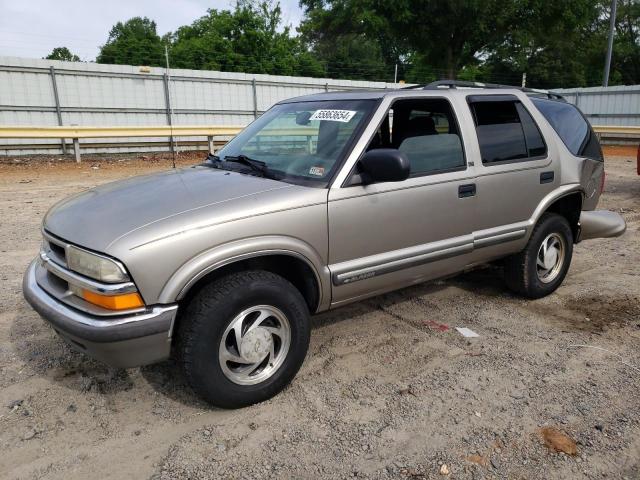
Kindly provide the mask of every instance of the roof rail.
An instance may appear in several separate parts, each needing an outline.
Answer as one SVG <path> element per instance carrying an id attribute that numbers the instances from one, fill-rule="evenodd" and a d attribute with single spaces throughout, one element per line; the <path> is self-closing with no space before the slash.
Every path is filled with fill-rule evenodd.
<path id="1" fill-rule="evenodd" d="M 451 80 L 440 80 L 424 85 L 416 85 L 408 88 L 421 88 L 427 90 L 431 90 L 445 88 L 453 89 L 462 88 L 475 88 L 498 89 L 516 89 L 528 94 L 535 95 L 544 95 L 551 99 L 565 100 L 562 95 L 546 90 L 523 87 L 490 83 L 475 82 L 471 81 Z"/>

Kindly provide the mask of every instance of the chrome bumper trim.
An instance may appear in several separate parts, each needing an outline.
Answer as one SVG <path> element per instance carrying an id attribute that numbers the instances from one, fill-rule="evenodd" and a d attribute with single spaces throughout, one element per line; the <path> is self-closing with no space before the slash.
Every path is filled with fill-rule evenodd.
<path id="1" fill-rule="evenodd" d="M 37 259 L 29 265 L 23 279 L 23 294 L 28 303 L 46 320 L 56 328 L 75 337 L 98 343 L 120 341 L 147 336 L 163 332 L 168 338 L 177 312 L 178 305 L 165 305 L 152 307 L 142 313 L 116 317 L 94 317 L 69 307 L 52 297 L 37 284 L 35 274 Z"/>

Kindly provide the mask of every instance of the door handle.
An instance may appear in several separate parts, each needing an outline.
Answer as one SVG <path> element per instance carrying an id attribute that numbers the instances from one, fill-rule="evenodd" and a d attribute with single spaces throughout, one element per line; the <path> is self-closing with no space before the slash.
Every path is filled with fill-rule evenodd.
<path id="1" fill-rule="evenodd" d="M 460 185 L 458 188 L 458 194 L 459 198 L 463 198 L 468 197 L 475 196 L 476 192 L 476 185 L 474 184 L 466 184 L 464 185 Z"/>
<path id="2" fill-rule="evenodd" d="M 553 182 L 554 178 L 554 171 L 549 171 L 545 172 L 540 173 L 540 184 L 551 183 Z"/>

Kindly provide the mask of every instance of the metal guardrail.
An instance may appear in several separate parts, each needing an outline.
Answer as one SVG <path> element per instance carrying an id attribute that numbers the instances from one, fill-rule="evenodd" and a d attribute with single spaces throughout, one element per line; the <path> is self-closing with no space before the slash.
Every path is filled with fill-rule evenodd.
<path id="1" fill-rule="evenodd" d="M 0 126 L 0 138 L 98 138 L 121 137 L 142 137 L 179 136 L 210 136 L 235 135 L 244 127 L 240 126 L 131 126 L 105 127 L 81 126 L 62 126 L 40 127 L 18 126 Z"/>
<path id="2" fill-rule="evenodd" d="M 640 143 L 640 126 L 632 126 L 594 125 L 593 128 L 596 134 L 600 140 L 607 144 L 617 144 L 624 145 Z"/>
<path id="3" fill-rule="evenodd" d="M 103 127 L 83 126 L 42 126 L 38 127 L 22 126 L 0 126 L 0 138 L 13 138 L 62 139 L 69 138 L 73 139 L 75 157 L 77 162 L 81 162 L 80 147 L 80 139 L 93 138 L 138 137 L 171 137 L 178 136 L 187 137 L 192 136 L 207 137 L 210 152 L 214 150 L 213 138 L 217 136 L 234 136 L 245 127 L 237 126 L 147 126 L 142 127 L 136 126 Z"/>
<path id="4" fill-rule="evenodd" d="M 81 161 L 80 150 L 80 139 L 92 138 L 139 137 L 207 137 L 210 152 L 214 151 L 214 136 L 235 136 L 245 127 L 239 126 L 129 126 L 105 127 L 83 126 L 0 126 L 0 138 L 13 139 L 29 138 L 42 139 L 73 139 L 74 151 L 77 163 Z M 593 130 L 602 138 L 614 138 L 626 140 L 640 139 L 640 126 L 599 126 L 595 125 Z M 275 129 L 262 131 L 262 134 L 266 136 L 278 134 L 287 136 L 308 135 L 313 135 L 313 132 L 300 129 Z"/>
<path id="5" fill-rule="evenodd" d="M 632 135 L 640 137 L 640 126 L 602 126 L 594 125 L 593 127 L 594 131 L 598 134 L 611 134 L 615 135 L 617 134 Z"/>

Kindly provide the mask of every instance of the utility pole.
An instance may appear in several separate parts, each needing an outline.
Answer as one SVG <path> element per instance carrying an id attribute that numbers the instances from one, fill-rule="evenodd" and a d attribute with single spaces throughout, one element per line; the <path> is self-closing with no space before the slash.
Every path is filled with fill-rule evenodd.
<path id="1" fill-rule="evenodd" d="M 171 133 L 170 140 L 170 149 L 172 153 L 172 165 L 175 170 L 176 167 L 175 161 L 176 151 L 176 144 L 175 139 L 173 135 L 173 109 L 171 100 L 170 79 L 170 68 L 169 61 L 168 48 L 166 44 L 165 47 L 166 71 L 164 78 L 165 78 L 165 90 L 166 104 L 168 112 L 168 119 Z"/>
<path id="2" fill-rule="evenodd" d="M 394 80 L 395 81 L 393 82 L 397 84 L 397 78 L 398 70 L 398 66 L 396 62 L 395 67 Z"/>
<path id="3" fill-rule="evenodd" d="M 523 72 L 522 76 L 522 80 L 521 84 L 522 88 L 525 88 L 526 86 L 526 79 L 527 77 L 526 72 Z"/>
<path id="4" fill-rule="evenodd" d="M 617 6 L 617 0 L 611 0 L 611 6 L 610 23 L 608 41 L 608 46 L 603 79 L 603 86 L 606 87 L 608 86 L 610 70 L 612 56 L 613 42 L 615 29 L 615 25 Z"/>

